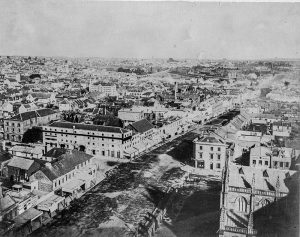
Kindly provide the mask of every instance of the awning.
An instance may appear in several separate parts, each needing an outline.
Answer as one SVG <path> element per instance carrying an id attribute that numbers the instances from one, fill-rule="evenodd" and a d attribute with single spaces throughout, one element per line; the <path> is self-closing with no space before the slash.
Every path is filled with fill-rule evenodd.
<path id="1" fill-rule="evenodd" d="M 136 152 L 138 151 L 132 147 L 131 147 L 127 149 L 123 152 L 130 155 L 135 153 Z"/>
<path id="2" fill-rule="evenodd" d="M 62 202 L 65 198 L 54 194 L 44 201 L 39 204 L 38 203 L 37 209 L 44 211 L 48 211 L 52 212 L 56 210 L 58 206 L 58 204 Z"/>
<path id="3" fill-rule="evenodd" d="M 134 144 L 134 148 L 138 150 L 139 151 L 145 150 L 146 148 L 146 144 L 145 144 L 142 142 L 139 143 L 135 145 Z"/>
<path id="4" fill-rule="evenodd" d="M 72 193 L 79 188 L 84 184 L 84 181 L 79 179 L 74 179 L 76 180 L 73 180 L 67 183 L 62 186 L 62 191 L 65 192 Z"/>
<path id="5" fill-rule="evenodd" d="M 36 219 L 42 215 L 43 213 L 43 212 L 38 210 L 34 208 L 30 208 L 24 212 L 16 217 L 14 221 L 15 221 L 16 225 L 16 227 L 19 227 L 23 225 L 29 221 L 32 221 Z"/>

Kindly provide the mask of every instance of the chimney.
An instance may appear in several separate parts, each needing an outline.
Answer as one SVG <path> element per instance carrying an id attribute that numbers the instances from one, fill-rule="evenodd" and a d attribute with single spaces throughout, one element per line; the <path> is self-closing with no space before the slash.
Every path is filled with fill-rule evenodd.
<path id="1" fill-rule="evenodd" d="M 66 152 L 66 154 L 72 154 L 72 150 L 71 149 L 67 149 Z"/>
<path id="2" fill-rule="evenodd" d="M 46 162 L 48 163 L 45 163 L 45 167 L 49 168 L 50 170 L 52 167 L 52 166 L 50 162 Z"/>

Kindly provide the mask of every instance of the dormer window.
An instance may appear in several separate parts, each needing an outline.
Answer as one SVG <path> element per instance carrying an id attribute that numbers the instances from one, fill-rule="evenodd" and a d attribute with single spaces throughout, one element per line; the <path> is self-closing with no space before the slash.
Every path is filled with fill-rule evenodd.
<path id="1" fill-rule="evenodd" d="M 242 167 L 240 168 L 239 169 L 239 174 L 245 175 L 244 174 L 244 172 Z"/>
<path id="2" fill-rule="evenodd" d="M 269 177 L 268 172 L 267 174 L 267 170 L 264 170 L 263 173 L 263 177 Z"/>

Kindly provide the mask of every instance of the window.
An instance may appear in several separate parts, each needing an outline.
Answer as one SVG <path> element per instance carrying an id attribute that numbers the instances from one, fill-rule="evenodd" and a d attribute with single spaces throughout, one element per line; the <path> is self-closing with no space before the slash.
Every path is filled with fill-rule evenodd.
<path id="1" fill-rule="evenodd" d="M 221 149 L 222 148 L 218 147 L 218 151 L 221 151 Z"/>
<path id="2" fill-rule="evenodd" d="M 213 159 L 213 154 L 210 154 L 210 159 Z"/>
<path id="3" fill-rule="evenodd" d="M 262 160 L 259 160 L 259 165 L 262 165 Z"/>
<path id="4" fill-rule="evenodd" d="M 277 167 L 278 163 L 277 161 L 274 161 L 274 166 Z"/>
<path id="5" fill-rule="evenodd" d="M 203 153 L 201 153 L 203 152 L 199 153 L 199 158 L 202 159 L 203 157 Z"/>
<path id="6" fill-rule="evenodd" d="M 268 161 L 265 161 L 265 165 L 268 166 Z"/>
<path id="7" fill-rule="evenodd" d="M 210 169 L 213 170 L 213 163 L 210 164 Z"/>
<path id="8" fill-rule="evenodd" d="M 213 147 L 210 147 L 210 150 L 213 151 Z"/>
<path id="9" fill-rule="evenodd" d="M 93 155 L 97 154 L 96 153 L 96 151 L 94 150 L 92 150 Z"/>
<path id="10" fill-rule="evenodd" d="M 283 162 L 280 162 L 280 167 L 283 167 Z"/>
<path id="11" fill-rule="evenodd" d="M 200 168 L 204 168 L 204 161 L 199 161 L 201 162 L 197 162 L 197 167 Z"/>
<path id="12" fill-rule="evenodd" d="M 222 159 L 221 158 L 221 155 L 219 153 L 217 156 L 218 160 Z"/>
<path id="13" fill-rule="evenodd" d="M 200 146 L 200 150 L 204 149 L 202 148 L 204 147 Z"/>
<path id="14" fill-rule="evenodd" d="M 219 162 L 218 164 L 217 162 L 217 168 L 220 168 L 221 167 Z"/>
<path id="15" fill-rule="evenodd" d="M 243 197 L 238 197 L 236 201 L 236 206 L 238 211 L 241 212 L 247 212 L 247 202 L 245 198 Z"/>
<path id="16" fill-rule="evenodd" d="M 286 167 L 289 167 L 289 162 L 286 162 Z"/>
<path id="17" fill-rule="evenodd" d="M 253 164 L 255 165 L 256 164 L 256 160 L 253 160 Z"/>

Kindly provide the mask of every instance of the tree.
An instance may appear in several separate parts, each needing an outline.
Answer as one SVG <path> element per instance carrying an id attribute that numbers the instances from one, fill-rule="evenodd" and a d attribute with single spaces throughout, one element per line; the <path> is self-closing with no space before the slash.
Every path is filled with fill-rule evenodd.
<path id="1" fill-rule="evenodd" d="M 29 129 L 24 133 L 22 141 L 24 143 L 35 143 L 39 141 L 43 142 L 43 136 L 42 129 L 39 127 L 34 127 L 30 129 Z"/>

